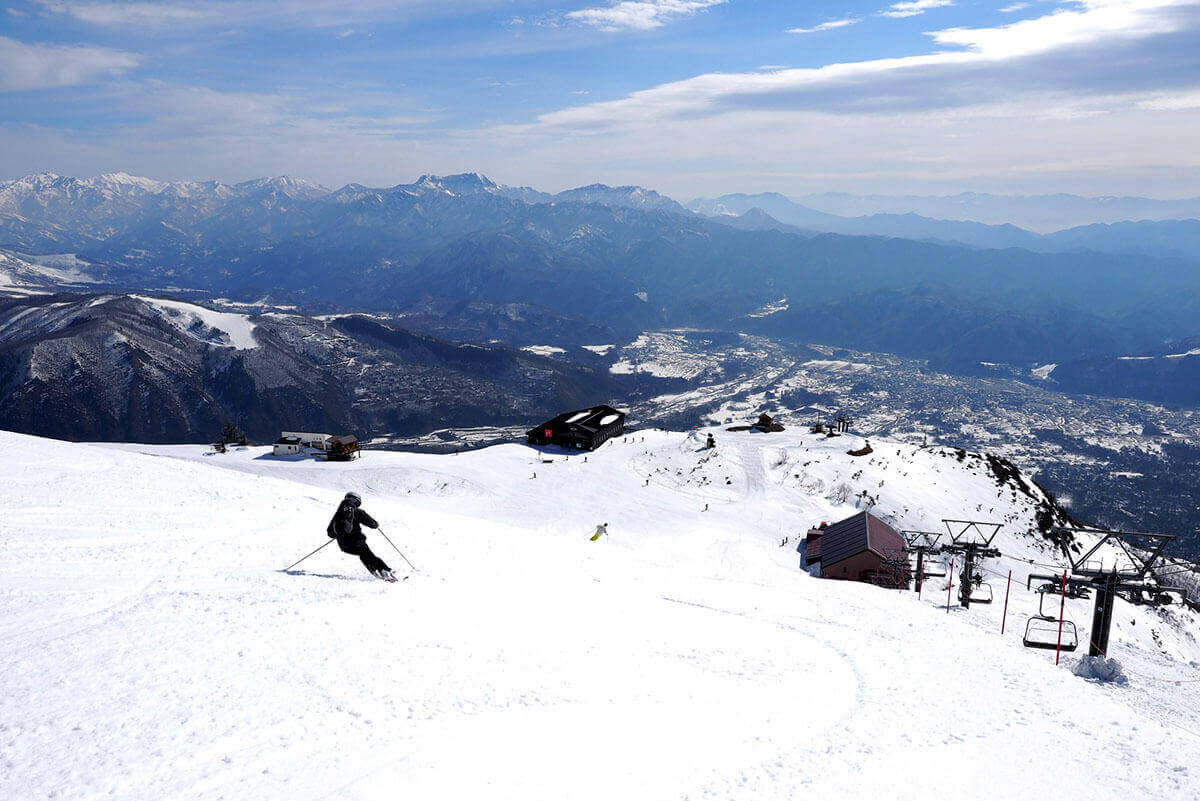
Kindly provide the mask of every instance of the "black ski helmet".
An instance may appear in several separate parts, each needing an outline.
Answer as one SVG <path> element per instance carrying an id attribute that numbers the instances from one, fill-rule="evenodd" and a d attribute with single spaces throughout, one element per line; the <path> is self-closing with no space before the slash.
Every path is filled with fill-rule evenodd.
<path id="1" fill-rule="evenodd" d="M 344 498 L 344 502 L 348 502 L 357 507 L 361 506 L 362 499 L 356 492 L 348 492 Z"/>

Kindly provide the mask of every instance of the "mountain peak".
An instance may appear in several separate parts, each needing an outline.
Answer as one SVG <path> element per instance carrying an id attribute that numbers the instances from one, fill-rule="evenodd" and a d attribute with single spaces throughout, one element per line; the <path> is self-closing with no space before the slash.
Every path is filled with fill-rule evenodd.
<path id="1" fill-rule="evenodd" d="M 642 209 L 657 209 L 686 213 L 686 209 L 675 201 L 653 190 L 634 185 L 612 186 L 600 183 L 594 183 L 589 185 L 563 191 L 554 196 L 556 200 L 564 202 L 582 202 Z"/>
<path id="2" fill-rule="evenodd" d="M 427 174 L 420 176 L 414 185 L 421 188 L 444 191 L 455 195 L 470 194 L 480 192 L 494 192 L 500 189 L 500 186 L 487 177 L 477 172 L 469 172 L 442 176 Z"/>
<path id="3" fill-rule="evenodd" d="M 293 197 L 299 197 L 325 194 L 329 192 L 327 188 L 319 184 L 287 175 L 280 175 L 273 177 L 266 177 L 247 181 L 237 184 L 238 188 L 252 191 L 263 190 L 278 192 Z"/>
<path id="4" fill-rule="evenodd" d="M 58 174 L 50 172 L 39 172 L 25 175 L 11 180 L 0 182 L 0 187 L 16 187 L 21 186 L 29 188 L 40 188 L 55 185 L 71 179 L 67 179 Z"/>
<path id="5" fill-rule="evenodd" d="M 132 175 L 123 171 L 101 174 L 87 182 L 95 185 L 109 187 L 134 188 L 149 192 L 161 191 L 168 184 L 152 179 Z"/>

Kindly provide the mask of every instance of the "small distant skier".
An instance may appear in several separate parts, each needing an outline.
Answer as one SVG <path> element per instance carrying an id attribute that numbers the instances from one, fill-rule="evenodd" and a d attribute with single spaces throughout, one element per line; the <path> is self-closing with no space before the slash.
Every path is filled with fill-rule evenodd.
<path id="1" fill-rule="evenodd" d="M 609 523 L 605 522 L 597 525 L 593 534 L 590 538 L 590 541 L 597 541 L 602 536 L 607 536 L 608 534 L 607 527 Z"/>
<path id="2" fill-rule="evenodd" d="M 337 540 L 339 547 L 344 553 L 359 556 L 363 564 L 370 573 L 377 578 L 391 582 L 396 582 L 396 576 L 386 563 L 373 553 L 368 546 L 365 535 L 362 530 L 363 525 L 373 529 L 378 529 L 379 525 L 365 510 L 361 509 L 361 498 L 357 493 L 348 492 L 327 527 L 328 536 Z"/>

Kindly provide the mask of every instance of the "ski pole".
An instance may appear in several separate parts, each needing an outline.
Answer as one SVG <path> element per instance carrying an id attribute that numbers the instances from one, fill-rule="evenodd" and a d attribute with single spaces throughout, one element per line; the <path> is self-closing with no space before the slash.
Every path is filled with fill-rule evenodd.
<path id="1" fill-rule="evenodd" d="M 319 547 L 285 569 L 283 572 L 289 571 L 334 541 L 333 539 L 330 539 Z"/>
<path id="2" fill-rule="evenodd" d="M 415 571 L 419 570 L 412 563 L 389 538 L 384 531 L 380 527 L 379 532 L 389 543 L 412 569 Z"/>

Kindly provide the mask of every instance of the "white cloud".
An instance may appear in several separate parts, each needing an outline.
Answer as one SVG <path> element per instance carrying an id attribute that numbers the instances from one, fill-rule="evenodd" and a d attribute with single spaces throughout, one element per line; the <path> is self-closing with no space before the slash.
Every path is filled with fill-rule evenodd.
<path id="1" fill-rule="evenodd" d="M 653 30 L 677 18 L 693 15 L 714 6 L 723 4 L 727 0 L 623 0 L 608 6 L 588 8 L 567 13 L 564 18 L 611 32 L 625 30 Z"/>
<path id="2" fill-rule="evenodd" d="M 1200 90 L 1190 92 L 1176 93 L 1164 93 L 1155 95 L 1139 102 L 1139 107 L 1144 109 L 1158 111 L 1170 111 L 1196 109 L 1200 109 Z"/>
<path id="3" fill-rule="evenodd" d="M 1030 4 L 1027 2 L 1018 2 L 1011 5 L 998 9 L 1000 13 L 1013 13 L 1028 8 Z"/>
<path id="4" fill-rule="evenodd" d="M 131 53 L 93 46 L 32 44 L 0 36 L 0 91 L 17 91 L 43 89 L 88 83 L 97 79 L 121 74 L 138 66 L 138 57 Z"/>
<path id="5" fill-rule="evenodd" d="M 861 21 L 861 18 L 853 17 L 830 20 L 809 28 L 795 28 L 787 29 L 787 33 L 796 35 L 807 34 L 840 28 L 852 25 Z"/>
<path id="6" fill-rule="evenodd" d="M 904 2 L 893 3 L 887 10 L 880 12 L 882 16 L 894 18 L 905 18 L 920 15 L 931 9 L 955 5 L 954 0 L 911 0 Z"/>
<path id="7" fill-rule="evenodd" d="M 1181 19 L 1161 12 L 1174 8 L 1197 8 L 1196 0 L 1083 0 L 1078 9 L 1059 9 L 1047 15 L 992 28 L 952 28 L 928 33 L 937 44 L 962 47 L 982 60 L 1011 59 L 1107 41 L 1145 37 L 1180 30 L 1185 24 Z"/>
<path id="8" fill-rule="evenodd" d="M 634 92 L 624 98 L 559 110 L 542 115 L 538 123 L 549 126 L 609 127 L 646 119 L 719 113 L 730 108 L 836 108 L 838 103 L 866 103 L 875 95 L 889 102 L 942 103 L 956 85 L 948 79 L 972 70 L 994 70 L 1037 56 L 1068 52 L 1077 58 L 1090 56 L 1097 70 L 1111 67 L 1105 46 L 1195 28 L 1200 21 L 1167 12 L 1182 11 L 1195 15 L 1200 9 L 1195 0 L 1086 0 L 1081 8 L 1056 10 L 1044 16 L 989 28 L 950 28 L 927 33 L 940 49 L 924 54 L 767 72 L 739 73 L 711 73 Z M 990 83 L 977 85 L 964 77 L 964 99 L 954 105 L 982 101 L 979 95 Z M 997 90 L 1002 97 L 1023 91 L 1020 85 L 1003 85 Z M 1043 80 L 1054 80 L 1056 75 L 1041 76 Z M 1147 80 L 1158 79 L 1150 70 Z"/>
<path id="9" fill-rule="evenodd" d="M 391 86 L 384 97 L 351 98 L 343 91 L 296 88 L 297 95 L 221 94 L 212 90 L 116 82 L 101 102 L 89 88 L 79 98 L 127 111 L 126 122 L 74 131 L 0 122 L 0 174 L 16 175 L 38 169 L 77 174 L 122 170 L 159 177 L 243 179 L 260 174 L 293 173 L 334 185 L 353 179 L 378 186 L 410 179 L 417 174 L 481 169 L 502 182 L 552 189 L 598 181 L 640 183 L 685 197 L 731 191 L 983 191 L 1177 195 L 1200 183 L 1200 62 L 1196 61 L 1200 15 L 1198 0 L 1091 0 L 1047 9 L 1040 18 L 995 27 L 933 31 L 927 53 L 801 69 L 770 67 L 771 72 L 700 75 L 600 103 L 574 97 L 580 105 L 546 114 L 531 123 L 455 130 Z"/>
<path id="10" fill-rule="evenodd" d="M 968 190 L 1019 193 L 1060 192 L 1181 196 L 1200 180 L 1200 154 L 1193 145 L 1200 126 L 1200 109 L 1148 113 L 1130 106 L 1093 116 L 1088 108 L 1070 109 L 1070 98 L 1048 95 L 1008 105 L 914 113 L 828 114 L 820 112 L 748 111 L 708 118 L 701 126 L 689 119 L 674 119 L 597 135 L 503 128 L 429 131 L 396 119 L 395 129 L 367 119 L 356 126 L 280 118 L 272 100 L 200 97 L 193 111 L 183 107 L 165 130 L 161 122 L 122 128 L 119 136 L 98 137 L 84 133 L 0 123 L 0 176 L 15 176 L 37 170 L 83 175 L 121 170 L 162 179 L 218 179 L 232 181 L 272 174 L 295 174 L 334 187 L 353 180 L 377 187 L 407 181 L 424 172 L 451 173 L 476 168 L 500 182 L 554 190 L 596 182 L 647 185 L 678 197 L 706 196 L 736 191 L 949 192 Z M 235 113 L 248 105 L 253 110 L 226 127 L 206 119 L 212 113 Z M 1172 114 L 1168 124 L 1146 125 L 1150 114 Z"/>
<path id="11" fill-rule="evenodd" d="M 223 26 L 230 24 L 270 24 L 282 27 L 340 28 L 382 20 L 409 19 L 418 11 L 428 14 L 449 14 L 477 8 L 501 5 L 505 0 L 460 0 L 450 4 L 435 0 L 341 0 L 333 4 L 325 0 L 194 0 L 190 2 L 111 2 L 107 0 L 33 0 L 48 12 L 69 16 L 82 22 L 99 26 L 158 30 Z"/>
<path id="12" fill-rule="evenodd" d="M 50 12 L 68 15 L 86 23 L 105 26 L 161 27 L 176 24 L 196 23 L 220 20 L 221 16 L 211 3 L 190 5 L 142 2 L 68 2 L 60 0 L 36 0 L 40 5 Z"/>

